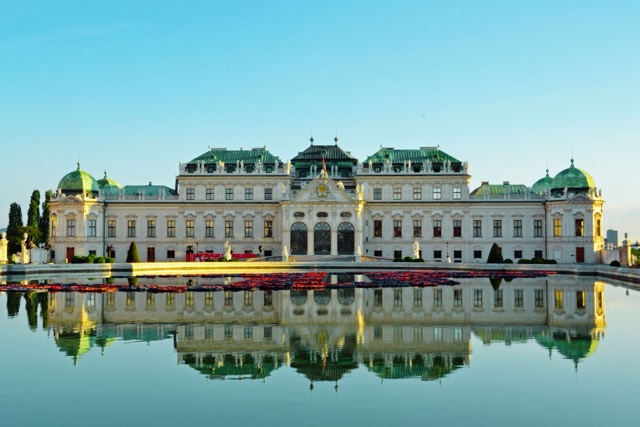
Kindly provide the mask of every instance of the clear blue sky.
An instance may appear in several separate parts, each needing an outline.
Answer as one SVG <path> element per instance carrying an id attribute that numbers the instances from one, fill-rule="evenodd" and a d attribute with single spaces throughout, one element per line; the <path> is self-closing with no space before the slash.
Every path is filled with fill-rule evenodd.
<path id="1" fill-rule="evenodd" d="M 4 179 L 0 180 L 0 227 L 6 227 L 10 203 L 19 202 L 25 215 L 32 190 L 55 189 L 61 177 L 81 163 L 82 169 L 101 179 L 104 170 L 123 185 L 154 183 L 173 187 L 179 161 L 188 161 L 212 147 L 247 148 L 265 146 L 285 161 L 307 146 L 312 133 L 317 144 L 331 144 L 337 132 L 341 146 L 362 160 L 382 145 L 406 148 L 435 145 L 459 159 L 470 161 L 473 188 L 482 181 L 533 184 L 549 168 L 552 176 L 569 165 L 573 154 L 576 166 L 589 172 L 605 195 L 605 225 L 640 240 L 640 198 L 637 193 L 640 123 L 640 1 L 352 1 L 6 1 L 0 2 L 0 140 Z"/>

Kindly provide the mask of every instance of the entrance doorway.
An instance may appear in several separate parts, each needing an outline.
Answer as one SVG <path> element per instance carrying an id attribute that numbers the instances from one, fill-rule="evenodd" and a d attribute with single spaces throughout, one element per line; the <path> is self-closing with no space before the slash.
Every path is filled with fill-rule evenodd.
<path id="1" fill-rule="evenodd" d="M 307 226 L 301 222 L 297 222 L 292 224 L 290 232 L 290 255 L 307 255 L 307 245 L 308 241 L 307 232 Z"/>
<path id="2" fill-rule="evenodd" d="M 585 252 L 584 247 L 576 247 L 576 262 L 583 263 L 585 260 Z"/>
<path id="3" fill-rule="evenodd" d="M 314 229 L 314 255 L 330 255 L 331 251 L 331 230 L 329 224 L 325 222 L 319 222 Z"/>
<path id="4" fill-rule="evenodd" d="M 354 228 L 352 224 L 347 222 L 344 222 L 339 225 L 337 230 L 338 232 L 337 237 L 338 243 L 338 255 L 353 255 L 355 252 L 355 247 Z"/>
<path id="5" fill-rule="evenodd" d="M 66 260 L 70 263 L 75 254 L 75 248 L 73 247 L 67 247 L 66 250 Z"/>
<path id="6" fill-rule="evenodd" d="M 155 247 L 148 247 L 147 250 L 147 262 L 155 262 Z"/>

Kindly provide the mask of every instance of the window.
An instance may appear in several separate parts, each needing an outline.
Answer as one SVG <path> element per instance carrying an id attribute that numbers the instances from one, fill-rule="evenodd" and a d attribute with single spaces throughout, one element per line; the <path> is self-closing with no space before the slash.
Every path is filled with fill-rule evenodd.
<path id="1" fill-rule="evenodd" d="M 453 253 L 454 259 L 461 259 L 462 257 L 462 250 L 454 250 Z"/>
<path id="2" fill-rule="evenodd" d="M 433 199 L 436 200 L 440 200 L 442 195 L 442 191 L 441 188 L 433 188 Z"/>
<path id="3" fill-rule="evenodd" d="M 453 190 L 453 199 L 456 200 L 460 200 L 462 192 L 461 191 L 461 187 L 454 187 Z"/>
<path id="4" fill-rule="evenodd" d="M 128 220 L 127 223 L 127 237 L 136 237 L 136 221 L 134 220 Z"/>
<path id="5" fill-rule="evenodd" d="M 145 306 L 148 310 L 149 309 L 155 308 L 155 298 L 156 294 L 151 292 L 147 292 L 146 295 L 146 301 Z"/>
<path id="6" fill-rule="evenodd" d="M 454 289 L 454 307 L 462 307 L 462 290 L 460 289 Z"/>
<path id="7" fill-rule="evenodd" d="M 421 288 L 414 288 L 414 307 L 422 307 L 422 299 L 423 289 Z"/>
<path id="8" fill-rule="evenodd" d="M 167 220 L 167 237 L 171 238 L 176 236 L 175 230 L 176 228 L 175 220 Z"/>
<path id="9" fill-rule="evenodd" d="M 254 292 L 252 291 L 244 291 L 244 306 L 252 306 L 253 304 L 253 296 Z"/>
<path id="10" fill-rule="evenodd" d="M 394 250 L 394 259 L 402 259 L 402 250 Z"/>
<path id="11" fill-rule="evenodd" d="M 421 200 L 422 198 L 422 188 L 420 187 L 414 187 L 413 190 L 413 200 Z"/>
<path id="12" fill-rule="evenodd" d="M 377 257 L 382 257 L 382 250 L 374 250 L 374 256 Z"/>
<path id="13" fill-rule="evenodd" d="M 252 238 L 253 236 L 253 220 L 245 220 L 244 223 L 244 237 L 247 238 Z"/>
<path id="14" fill-rule="evenodd" d="M 493 237 L 502 237 L 502 220 L 494 220 L 493 223 Z"/>
<path id="15" fill-rule="evenodd" d="M 190 291 L 187 291 L 185 294 L 185 306 L 188 307 L 193 307 L 194 305 L 194 292 Z"/>
<path id="16" fill-rule="evenodd" d="M 229 324 L 225 324 L 224 327 L 224 338 L 227 340 L 229 340 L 233 338 L 233 326 Z"/>
<path id="17" fill-rule="evenodd" d="M 210 238 L 214 238 L 214 220 L 212 219 L 208 219 L 206 220 L 205 221 L 205 237 Z"/>
<path id="18" fill-rule="evenodd" d="M 515 219 L 513 222 L 513 237 L 523 237 L 522 230 L 522 220 L 520 219 Z"/>
<path id="19" fill-rule="evenodd" d="M 462 221 L 460 220 L 453 220 L 453 237 L 461 237 L 462 235 Z"/>
<path id="20" fill-rule="evenodd" d="M 116 237 L 116 220 L 108 220 L 107 223 L 107 233 L 108 237 Z"/>
<path id="21" fill-rule="evenodd" d="M 516 249 L 515 251 L 514 249 L 514 258 L 518 259 L 522 258 L 522 250 L 520 250 Z"/>
<path id="22" fill-rule="evenodd" d="M 494 290 L 494 308 L 503 308 L 503 293 L 502 289 L 496 289 L 498 290 Z"/>
<path id="23" fill-rule="evenodd" d="M 375 289 L 374 292 L 374 307 L 382 307 L 383 305 L 383 298 L 382 289 Z"/>
<path id="24" fill-rule="evenodd" d="M 233 224 L 233 220 L 226 220 L 225 223 L 225 237 L 228 238 L 233 238 L 234 236 Z"/>
<path id="25" fill-rule="evenodd" d="M 395 289 L 393 290 L 394 294 L 394 307 L 401 307 L 402 305 L 402 289 Z"/>
<path id="26" fill-rule="evenodd" d="M 544 290 L 540 289 L 535 289 L 534 294 L 535 308 L 544 308 Z"/>
<path id="27" fill-rule="evenodd" d="M 582 219 L 575 219 L 575 236 L 578 237 L 583 237 L 584 235 L 584 220 Z"/>
<path id="28" fill-rule="evenodd" d="M 234 198 L 234 193 L 233 188 L 225 188 L 225 200 L 233 200 Z"/>
<path id="29" fill-rule="evenodd" d="M 482 221 L 480 220 L 473 220 L 473 237 L 480 238 L 478 237 L 482 237 Z"/>
<path id="30" fill-rule="evenodd" d="M 264 191 L 264 200 L 272 200 L 273 198 L 273 189 L 271 188 L 265 188 Z"/>
<path id="31" fill-rule="evenodd" d="M 165 296 L 166 296 L 165 303 L 167 309 L 171 309 L 175 307 L 175 294 L 173 293 L 166 293 Z"/>
<path id="32" fill-rule="evenodd" d="M 558 237 L 562 236 L 562 219 L 560 218 L 556 218 L 553 220 L 554 230 L 554 237 Z"/>
<path id="33" fill-rule="evenodd" d="M 263 228 L 264 236 L 265 238 L 269 238 L 273 237 L 273 224 L 272 220 L 265 220 L 263 224 Z"/>
<path id="34" fill-rule="evenodd" d="M 265 290 L 264 292 L 263 299 L 263 303 L 265 307 L 269 307 L 273 305 L 273 294 L 271 290 Z"/>
<path id="35" fill-rule="evenodd" d="M 251 187 L 246 187 L 245 190 L 245 200 L 253 200 L 253 188 Z"/>
<path id="36" fill-rule="evenodd" d="M 206 188 L 206 192 L 205 196 L 206 200 L 214 200 L 215 196 L 214 197 L 215 191 L 214 193 L 214 188 Z"/>
<path id="37" fill-rule="evenodd" d="M 438 307 L 438 308 L 442 307 L 442 289 L 435 289 L 434 292 L 434 304 L 433 302 L 434 307 Z"/>
<path id="38" fill-rule="evenodd" d="M 53 215 L 51 219 L 51 235 L 52 237 L 56 237 L 57 235 L 57 227 L 58 225 L 57 220 L 57 216 Z M 114 235 L 113 237 L 115 237 Z"/>
<path id="39" fill-rule="evenodd" d="M 580 310 L 582 310 L 586 308 L 586 293 L 583 289 L 582 291 L 576 291 L 576 308 Z"/>
<path id="40" fill-rule="evenodd" d="M 401 200 L 402 198 L 402 189 L 399 187 L 394 187 L 393 190 L 393 200 Z"/>
<path id="41" fill-rule="evenodd" d="M 543 258 L 543 251 L 541 250 L 534 250 L 534 257 L 537 258 Z"/>
<path id="42" fill-rule="evenodd" d="M 596 236 L 601 236 L 601 220 L 600 218 L 596 218 L 596 222 L 595 220 L 596 226 Z"/>
<path id="43" fill-rule="evenodd" d="M 151 238 L 155 238 L 156 236 L 156 221 L 154 220 L 147 220 L 147 237 Z"/>
<path id="44" fill-rule="evenodd" d="M 555 290 L 554 295 L 554 308 L 557 310 L 562 310 L 564 305 L 563 302 L 563 291 L 561 290 Z"/>
<path id="45" fill-rule="evenodd" d="M 175 259 L 175 250 L 170 249 L 168 250 L 167 251 L 167 259 Z"/>
<path id="46" fill-rule="evenodd" d="M 441 220 L 434 220 L 433 223 L 433 237 L 442 237 L 442 231 Z"/>
<path id="47" fill-rule="evenodd" d="M 193 188 L 187 188 L 186 193 L 186 199 L 189 200 L 194 200 L 195 198 L 195 189 Z"/>
<path id="48" fill-rule="evenodd" d="M 482 257 L 482 250 L 475 250 L 474 249 L 473 254 L 474 259 L 481 259 Z"/>
<path id="49" fill-rule="evenodd" d="M 413 237 L 422 237 L 422 221 L 420 220 L 413 220 Z"/>
<path id="50" fill-rule="evenodd" d="M 542 220 L 538 219 L 534 220 L 534 237 L 541 237 L 543 236 L 542 229 Z"/>
<path id="51" fill-rule="evenodd" d="M 373 237 L 382 237 L 382 220 L 374 220 L 374 232 Z"/>
<path id="52" fill-rule="evenodd" d="M 382 188 L 378 187 L 373 189 L 373 199 L 376 200 L 382 200 Z"/>
<path id="53" fill-rule="evenodd" d="M 225 307 L 229 307 L 233 306 L 233 292 L 229 291 L 224 291 L 224 305 Z"/>
<path id="54" fill-rule="evenodd" d="M 97 221 L 94 219 L 89 219 L 88 222 L 88 237 L 96 237 L 97 235 Z"/>
<path id="55" fill-rule="evenodd" d="M 67 237 L 75 237 L 76 233 L 76 230 L 75 219 L 67 219 Z"/>
<path id="56" fill-rule="evenodd" d="M 521 289 L 515 289 L 514 292 L 514 304 L 515 308 L 522 308 L 524 307 L 524 303 L 523 290 Z"/>
<path id="57" fill-rule="evenodd" d="M 186 227 L 186 237 L 189 238 L 193 238 L 195 235 L 195 222 L 193 219 L 189 219 L 185 221 Z"/>
<path id="58" fill-rule="evenodd" d="M 481 289 L 474 289 L 474 308 L 482 308 L 483 304 L 483 294 Z"/>
<path id="59" fill-rule="evenodd" d="M 393 220 L 393 237 L 402 237 L 402 220 Z"/>
<path id="60" fill-rule="evenodd" d="M 442 251 L 440 250 L 434 250 L 434 259 L 440 260 L 442 257 Z"/>

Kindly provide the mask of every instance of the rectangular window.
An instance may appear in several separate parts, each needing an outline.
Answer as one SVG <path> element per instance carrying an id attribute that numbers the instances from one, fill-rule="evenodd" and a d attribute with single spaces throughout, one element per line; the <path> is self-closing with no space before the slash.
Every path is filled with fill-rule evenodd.
<path id="1" fill-rule="evenodd" d="M 244 291 L 244 306 L 252 306 L 253 304 L 253 296 L 254 292 L 252 291 Z"/>
<path id="2" fill-rule="evenodd" d="M 578 237 L 583 237 L 584 235 L 584 220 L 582 219 L 575 219 L 575 236 Z"/>
<path id="3" fill-rule="evenodd" d="M 107 223 L 107 232 L 108 237 L 115 238 L 116 236 L 116 220 L 108 220 Z"/>
<path id="4" fill-rule="evenodd" d="M 482 257 L 482 250 L 475 250 L 474 249 L 473 254 L 474 259 L 481 259 Z"/>
<path id="5" fill-rule="evenodd" d="M 374 250 L 374 256 L 377 257 L 382 257 L 382 250 Z"/>
<path id="6" fill-rule="evenodd" d="M 439 260 L 442 258 L 442 251 L 440 250 L 434 250 L 434 259 Z"/>
<path id="7" fill-rule="evenodd" d="M 462 235 L 462 221 L 460 220 L 453 220 L 453 237 L 461 237 Z"/>
<path id="8" fill-rule="evenodd" d="M 422 198 L 422 188 L 420 187 L 414 187 L 413 190 L 413 200 L 421 200 Z"/>
<path id="9" fill-rule="evenodd" d="M 75 237 L 76 233 L 76 226 L 75 219 L 67 219 L 67 237 Z"/>
<path id="10" fill-rule="evenodd" d="M 560 218 L 556 218 L 553 220 L 554 230 L 554 237 L 558 237 L 562 236 L 562 219 Z"/>
<path id="11" fill-rule="evenodd" d="M 461 198 L 461 187 L 454 187 L 453 190 L 453 199 L 456 200 L 460 200 Z"/>
<path id="12" fill-rule="evenodd" d="M 537 258 L 543 258 L 543 251 L 541 250 L 534 250 L 534 257 Z"/>
<path id="13" fill-rule="evenodd" d="M 422 237 L 422 221 L 420 220 L 413 220 L 413 237 Z"/>
<path id="14" fill-rule="evenodd" d="M 273 237 L 273 224 L 272 220 L 265 220 L 264 223 L 264 236 L 265 238 L 269 238 Z"/>
<path id="15" fill-rule="evenodd" d="M 598 217 L 596 220 L 596 236 L 601 236 L 601 221 Z"/>
<path id="16" fill-rule="evenodd" d="M 586 293 L 583 289 L 583 291 L 576 291 L 576 308 L 580 310 L 582 310 L 586 308 Z"/>
<path id="17" fill-rule="evenodd" d="M 215 196 L 214 188 L 206 188 L 206 195 L 205 193 L 206 200 L 214 200 Z"/>
<path id="18" fill-rule="evenodd" d="M 382 200 L 382 188 L 378 187 L 373 189 L 373 199 L 376 200 Z"/>
<path id="19" fill-rule="evenodd" d="M 127 223 L 127 237 L 136 237 L 136 221 L 134 220 L 128 220 Z"/>
<path id="20" fill-rule="evenodd" d="M 524 303 L 523 290 L 521 289 L 515 289 L 514 292 L 514 304 L 515 308 L 522 308 L 524 307 Z"/>
<path id="21" fill-rule="evenodd" d="M 155 238 L 156 236 L 156 221 L 154 220 L 147 220 L 147 237 L 151 238 Z"/>
<path id="22" fill-rule="evenodd" d="M 234 192 L 233 188 L 225 188 L 225 200 L 233 200 L 234 198 Z"/>
<path id="23" fill-rule="evenodd" d="M 502 237 L 502 220 L 494 220 L 493 223 L 493 237 Z"/>
<path id="24" fill-rule="evenodd" d="M 414 307 L 422 307 L 422 299 L 423 289 L 421 288 L 414 288 Z"/>
<path id="25" fill-rule="evenodd" d="M 474 308 L 482 308 L 483 304 L 483 294 L 481 289 L 474 289 Z"/>
<path id="26" fill-rule="evenodd" d="M 454 259 L 461 259 L 462 257 L 462 250 L 455 250 L 453 251 Z"/>
<path id="27" fill-rule="evenodd" d="M 195 188 L 187 188 L 186 193 L 186 199 L 189 200 L 195 200 Z"/>
<path id="28" fill-rule="evenodd" d="M 214 238 L 214 220 L 212 219 L 208 219 L 206 220 L 205 221 L 205 237 L 210 238 Z"/>
<path id="29" fill-rule="evenodd" d="M 402 250 L 394 250 L 394 259 L 402 259 Z"/>
<path id="30" fill-rule="evenodd" d="M 175 259 L 175 250 L 170 249 L 168 250 L 167 251 L 167 259 Z"/>
<path id="31" fill-rule="evenodd" d="M 515 219 L 513 223 L 513 237 L 523 237 L 522 230 L 522 220 L 518 219 Z"/>
<path id="32" fill-rule="evenodd" d="M 454 307 L 462 307 L 462 290 L 460 289 L 454 289 Z"/>
<path id="33" fill-rule="evenodd" d="M 227 340 L 231 340 L 233 337 L 233 325 L 227 324 L 225 324 L 224 327 L 224 338 Z"/>
<path id="34" fill-rule="evenodd" d="M 522 250 L 514 250 L 514 257 L 515 259 L 519 259 L 522 258 Z"/>
<path id="35" fill-rule="evenodd" d="M 225 237 L 228 238 L 233 238 L 234 236 L 233 224 L 233 220 L 226 220 L 225 223 Z"/>
<path id="36" fill-rule="evenodd" d="M 542 289 L 535 289 L 534 294 L 535 308 L 544 308 L 544 290 Z"/>
<path id="37" fill-rule="evenodd" d="M 440 200 L 442 195 L 442 191 L 441 188 L 433 188 L 433 199 L 436 200 Z"/>
<path id="38" fill-rule="evenodd" d="M 249 340 L 253 338 L 253 327 L 251 326 L 245 326 L 244 329 L 243 333 L 244 339 L 245 339 Z"/>
<path id="39" fill-rule="evenodd" d="M 175 306 L 175 293 L 166 293 L 165 296 L 165 305 L 167 309 L 173 309 Z"/>
<path id="40" fill-rule="evenodd" d="M 176 237 L 176 232 L 175 234 L 176 226 L 175 220 L 167 220 L 167 237 L 171 238 Z"/>
<path id="41" fill-rule="evenodd" d="M 97 221 L 94 219 L 89 219 L 88 222 L 88 237 L 96 237 L 97 235 Z"/>
<path id="42" fill-rule="evenodd" d="M 543 231 L 542 224 L 542 220 L 538 219 L 534 220 L 534 237 L 543 237 L 543 236 L 542 229 Z"/>
<path id="43" fill-rule="evenodd" d="M 383 305 L 383 298 L 382 289 L 375 289 L 374 292 L 374 307 L 382 307 Z"/>
<path id="44" fill-rule="evenodd" d="M 191 219 L 189 219 L 185 221 L 186 227 L 186 237 L 189 238 L 193 238 L 195 235 L 195 221 Z"/>
<path id="45" fill-rule="evenodd" d="M 399 187 L 394 187 L 393 190 L 393 200 L 401 200 L 402 198 L 402 189 Z"/>
<path id="46" fill-rule="evenodd" d="M 273 189 L 271 188 L 265 188 L 264 191 L 264 200 L 272 200 L 273 198 Z"/>
<path id="47" fill-rule="evenodd" d="M 253 188 L 249 187 L 246 187 L 245 190 L 245 200 L 253 200 Z"/>
<path id="48" fill-rule="evenodd" d="M 393 220 L 393 237 L 402 237 L 402 220 Z"/>
<path id="49" fill-rule="evenodd" d="M 401 307 L 402 305 L 402 289 L 395 289 L 393 290 L 394 294 L 394 307 Z"/>
<path id="50" fill-rule="evenodd" d="M 503 308 L 503 293 L 502 289 L 497 289 L 499 290 L 494 290 L 494 308 Z"/>
<path id="51" fill-rule="evenodd" d="M 253 220 L 245 220 L 244 223 L 244 237 L 247 238 L 252 238 L 253 236 Z"/>
<path id="52" fill-rule="evenodd" d="M 563 291 L 561 290 L 555 290 L 554 297 L 554 308 L 557 310 L 562 310 L 564 305 L 563 302 Z"/>
<path id="53" fill-rule="evenodd" d="M 433 220 L 433 237 L 442 237 L 442 229 L 441 220 Z"/>
<path id="54" fill-rule="evenodd" d="M 233 292 L 231 291 L 224 291 L 224 305 L 225 307 L 229 307 L 233 306 Z"/>
<path id="55" fill-rule="evenodd" d="M 374 220 L 374 232 L 373 237 L 382 237 L 382 220 Z"/>
<path id="56" fill-rule="evenodd" d="M 265 307 L 271 307 L 273 304 L 273 294 L 271 290 L 265 290 L 264 292 L 263 299 L 263 303 Z"/>
<path id="57" fill-rule="evenodd" d="M 480 220 L 473 220 L 473 237 L 479 238 L 482 237 L 482 221 Z"/>
<path id="58" fill-rule="evenodd" d="M 442 308 L 442 289 L 434 289 L 434 307 Z"/>

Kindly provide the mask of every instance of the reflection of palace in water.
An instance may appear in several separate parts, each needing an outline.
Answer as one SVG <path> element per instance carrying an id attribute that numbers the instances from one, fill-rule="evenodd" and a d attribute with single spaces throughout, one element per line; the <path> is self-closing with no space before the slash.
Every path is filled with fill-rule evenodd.
<path id="1" fill-rule="evenodd" d="M 352 288 L 317 290 L 158 293 L 148 292 L 114 292 L 105 294 L 65 292 L 48 294 L 47 326 L 52 328 L 57 345 L 75 359 L 95 347 L 105 350 L 115 340 L 155 341 L 172 337 L 179 361 L 192 367 L 212 379 L 263 378 L 282 365 L 290 366 L 313 381 L 335 381 L 359 366 L 364 366 L 383 379 L 414 377 L 429 380 L 442 378 L 458 368 L 470 364 L 472 334 L 485 344 L 526 342 L 533 340 L 550 351 L 554 350 L 577 364 L 595 349 L 605 327 L 604 300 L 604 283 L 558 277 L 547 279 L 523 279 L 491 283 L 488 279 L 463 281 L 461 285 L 418 288 Z"/>

